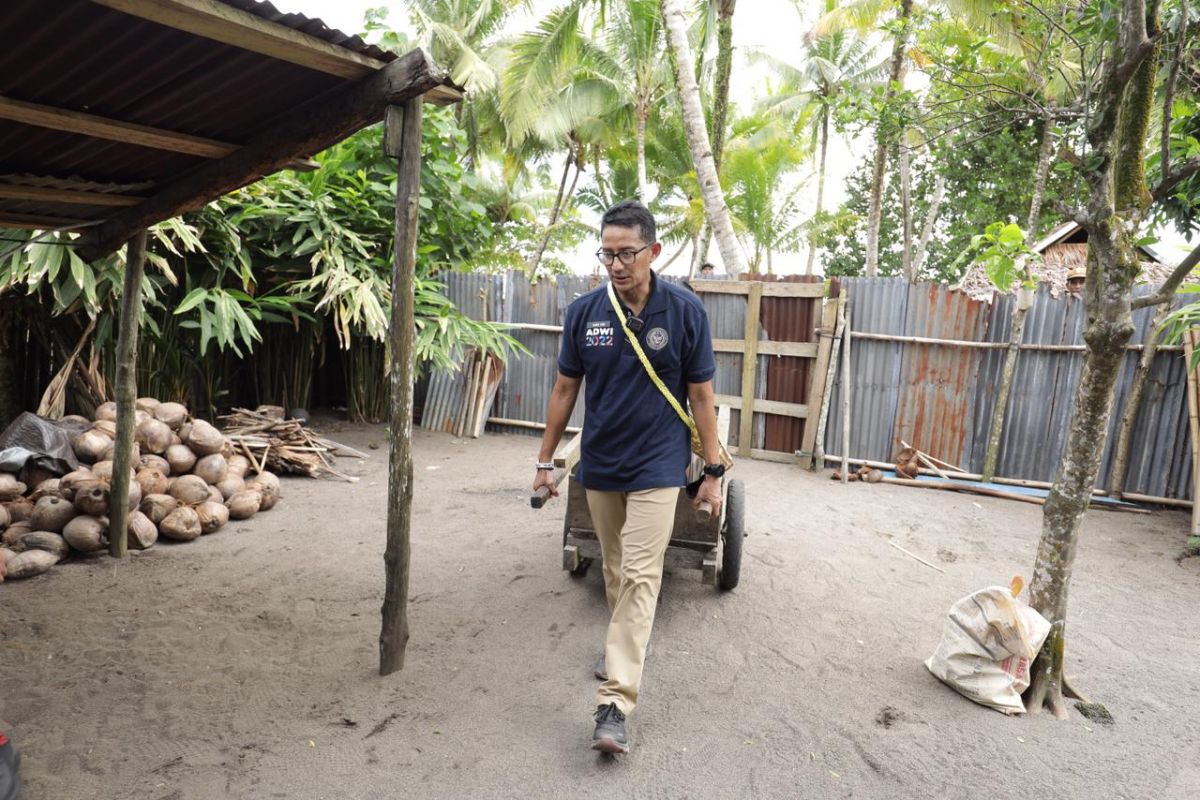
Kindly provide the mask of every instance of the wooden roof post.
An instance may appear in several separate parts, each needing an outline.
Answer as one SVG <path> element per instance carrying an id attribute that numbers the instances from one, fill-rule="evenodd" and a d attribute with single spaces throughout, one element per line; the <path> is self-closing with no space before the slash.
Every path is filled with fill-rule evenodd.
<path id="1" fill-rule="evenodd" d="M 111 556 L 122 559 L 127 554 L 127 531 L 130 512 L 129 503 L 135 421 L 137 340 L 142 307 L 141 291 L 145 260 L 146 232 L 143 228 L 127 245 L 116 355 L 116 380 L 117 426 L 113 457 L 113 466 L 110 499 L 109 551 Z"/>
<path id="2" fill-rule="evenodd" d="M 391 411 L 389 428 L 390 456 L 384 596 L 380 640 L 380 675 L 388 675 L 403 668 L 406 644 L 409 638 L 407 611 L 411 547 L 410 542 L 413 483 L 412 449 L 413 383 L 415 368 L 414 337 L 414 287 L 420 187 L 422 99 L 419 95 L 408 100 L 402 106 L 390 105 L 386 108 L 384 146 L 385 154 L 399 159 L 397 176 L 391 318 L 389 330 L 390 398 Z"/>

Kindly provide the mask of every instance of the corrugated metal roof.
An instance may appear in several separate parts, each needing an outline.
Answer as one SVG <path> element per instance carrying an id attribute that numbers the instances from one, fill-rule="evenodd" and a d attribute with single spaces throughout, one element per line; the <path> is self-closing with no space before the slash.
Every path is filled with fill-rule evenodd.
<path id="1" fill-rule="evenodd" d="M 285 112 L 347 82 L 346 78 L 207 38 L 85 0 L 8 0 L 0 5 L 0 98 L 208 139 L 237 147 L 249 141 Z M 0 173 L 19 173 L 60 181 L 78 179 L 91 184 L 136 184 L 160 187 L 208 160 L 204 157 L 117 141 L 0 118 Z M 247 0 L 225 0 L 223 4 L 346 50 L 348 58 L 394 60 L 396 56 L 305 16 L 283 12 L 270 3 Z M 0 217 L 6 212 L 68 218 L 102 219 L 112 214 L 111 208 L 0 199 Z"/>

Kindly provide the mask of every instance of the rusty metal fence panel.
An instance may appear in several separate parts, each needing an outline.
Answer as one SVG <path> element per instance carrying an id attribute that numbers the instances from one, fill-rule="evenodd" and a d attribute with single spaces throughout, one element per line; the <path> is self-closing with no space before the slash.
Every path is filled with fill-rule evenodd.
<path id="1" fill-rule="evenodd" d="M 1005 350 L 853 338 L 851 346 L 850 457 L 882 461 L 892 460 L 902 440 L 973 473 L 982 469 Z M 1064 447 L 1084 356 L 1082 350 L 1022 350 L 1017 362 L 998 459 L 997 476 L 1052 482 Z M 845 280 L 853 332 L 1006 344 L 1011 327 L 1012 296 L 997 296 L 991 305 L 933 284 L 910 285 L 901 278 L 854 278 Z M 1186 373 L 1181 352 L 1170 350 L 1157 353 L 1135 421 L 1125 491 L 1163 497 L 1190 498 L 1192 468 L 1186 405 Z M 1036 294 L 1024 326 L 1023 344 L 1082 346 L 1083 304 L 1077 297 L 1054 297 L 1044 286 Z M 1129 350 L 1119 377 L 1098 484 L 1105 487 L 1110 480 L 1117 430 L 1140 353 Z M 841 370 L 836 371 L 824 444 L 827 453 L 842 455 Z M 1130 344 L 1143 342 L 1155 310 L 1140 309 L 1134 313 L 1135 332 Z M 1151 292 L 1151 287 L 1137 287 L 1135 296 Z"/>

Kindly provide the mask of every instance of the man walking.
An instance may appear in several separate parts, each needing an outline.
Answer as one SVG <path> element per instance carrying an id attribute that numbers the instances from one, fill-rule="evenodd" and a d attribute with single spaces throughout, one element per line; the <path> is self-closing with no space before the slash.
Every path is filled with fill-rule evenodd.
<path id="1" fill-rule="evenodd" d="M 601 222 L 601 247 L 595 255 L 607 269 L 617 306 L 605 285 L 578 298 L 567 310 L 555 385 L 551 393 L 533 490 L 546 486 L 557 496 L 552 480 L 553 458 L 586 376 L 586 409 L 576 481 L 586 489 L 588 505 L 602 553 L 606 597 L 611 614 L 605 646 L 603 681 L 598 690 L 592 748 L 608 753 L 628 753 L 629 739 L 624 722 L 636 705 L 645 655 L 655 613 L 666 548 L 670 538 L 679 488 L 684 486 L 691 457 L 690 430 L 652 380 L 628 338 L 635 336 L 656 374 L 678 403 L 690 403 L 706 461 L 705 474 L 694 503 L 707 502 L 720 514 L 722 473 L 712 381 L 715 366 L 706 311 L 696 295 L 659 280 L 650 265 L 661 253 L 653 215 L 639 202 L 625 201 L 606 210 Z"/>

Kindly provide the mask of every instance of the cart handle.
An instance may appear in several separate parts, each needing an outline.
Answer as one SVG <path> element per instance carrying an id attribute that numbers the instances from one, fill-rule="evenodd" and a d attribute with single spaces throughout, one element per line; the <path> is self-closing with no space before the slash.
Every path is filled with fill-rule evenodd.
<path id="1" fill-rule="evenodd" d="M 695 512 L 696 520 L 701 523 L 706 523 L 710 521 L 712 517 L 713 509 L 711 504 L 707 502 L 701 502 L 697 507 Z"/>
<path id="2" fill-rule="evenodd" d="M 540 509 L 551 499 L 550 488 L 546 486 L 542 486 L 530 495 L 530 504 L 533 509 Z M 557 472 L 553 482 L 554 487 L 557 489 L 569 471 L 564 469 Z"/>

